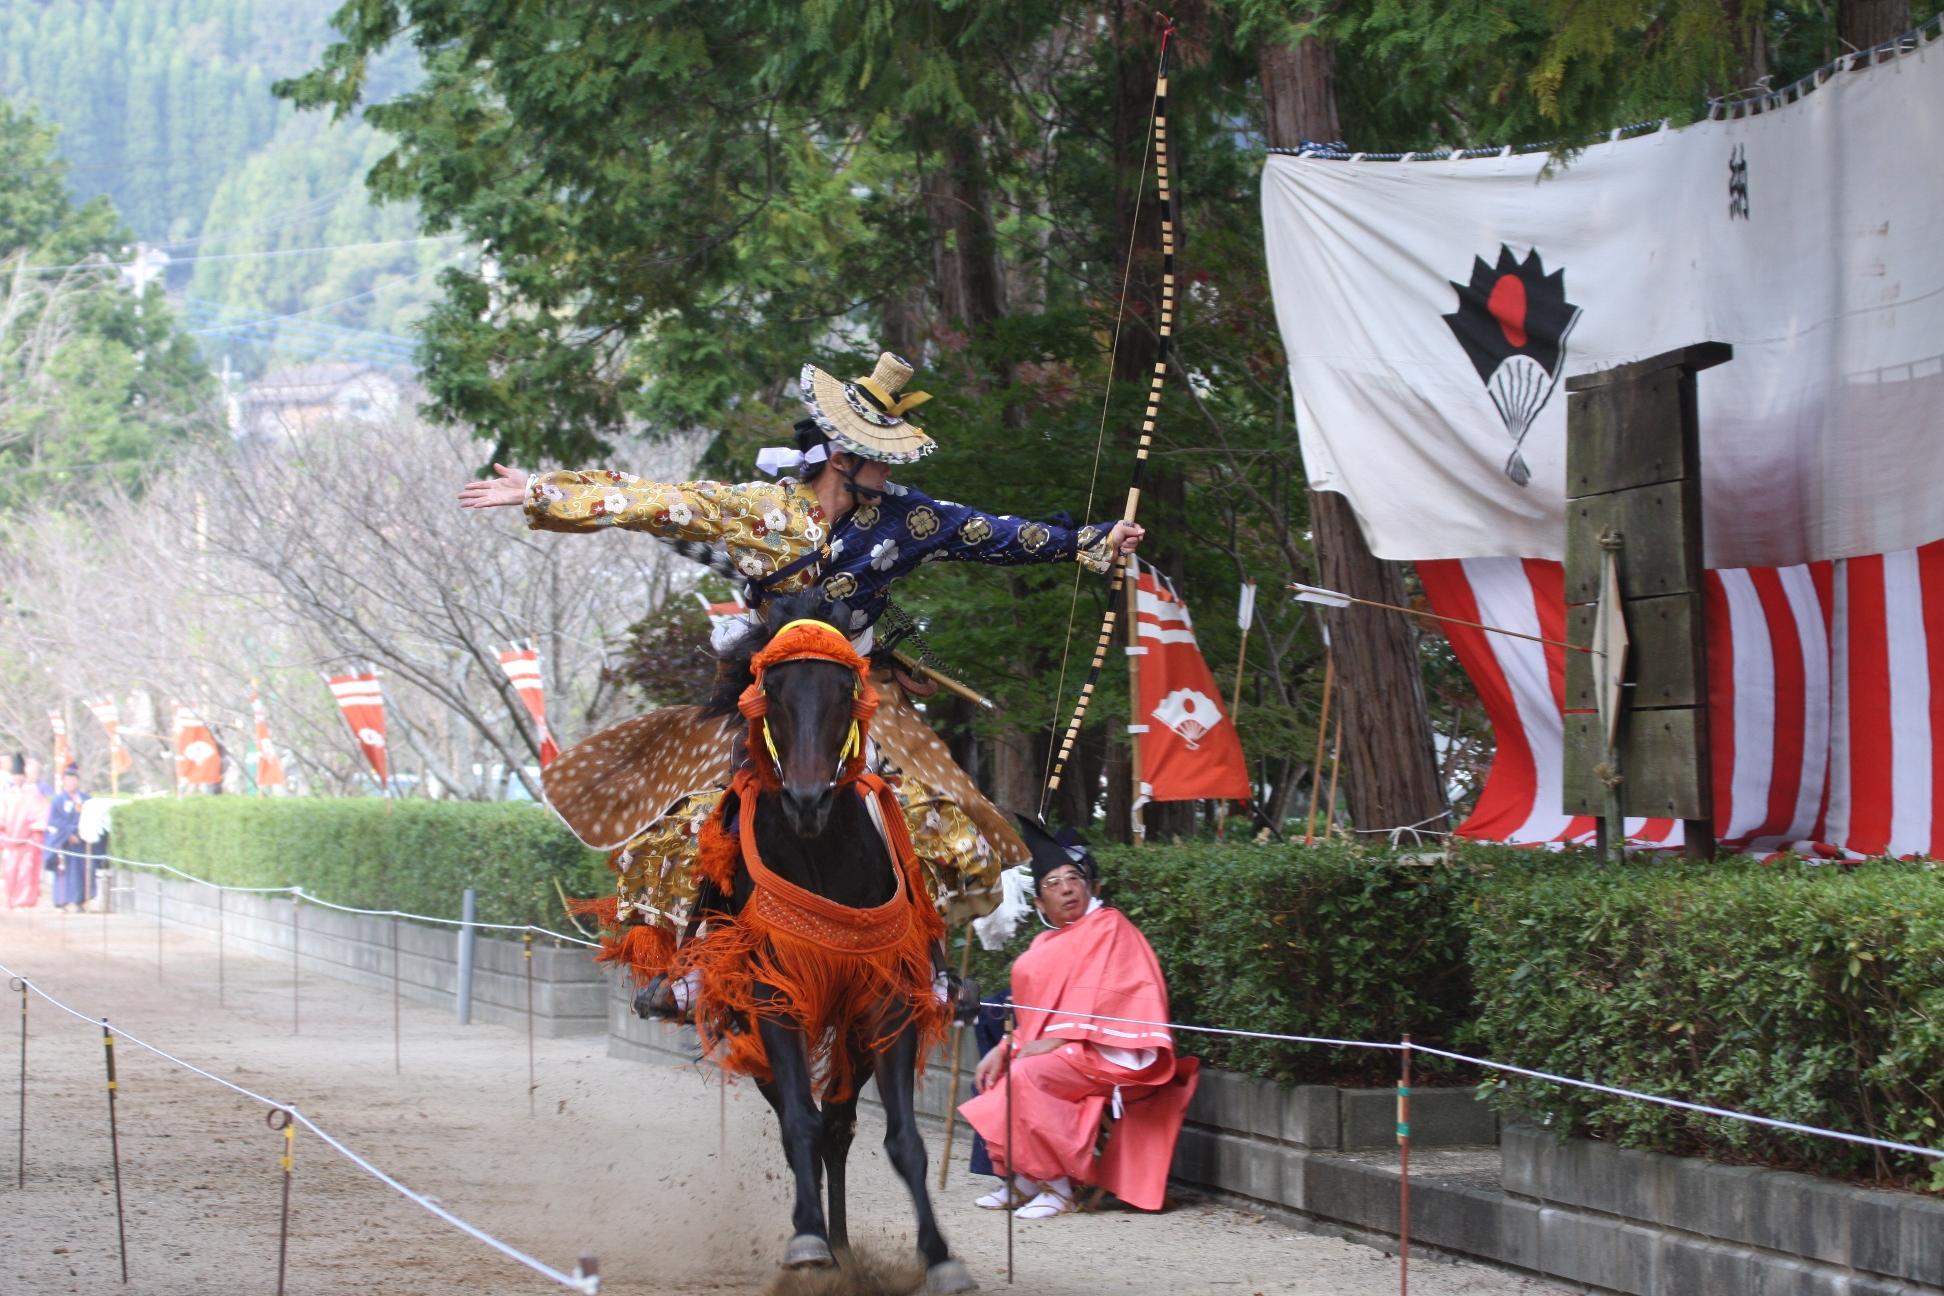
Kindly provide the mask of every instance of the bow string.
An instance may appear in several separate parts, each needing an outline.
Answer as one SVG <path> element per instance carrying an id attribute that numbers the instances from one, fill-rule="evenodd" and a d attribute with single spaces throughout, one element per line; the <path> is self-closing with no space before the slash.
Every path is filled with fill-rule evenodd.
<path id="1" fill-rule="evenodd" d="M 1168 366 L 1176 312 L 1175 212 L 1171 189 L 1166 111 L 1170 41 L 1177 28 L 1173 20 L 1161 14 L 1162 28 L 1148 144 L 1139 185 L 1120 301 L 1109 359 L 1108 390 L 1104 396 L 1095 457 L 1096 480 L 1104 441 L 1113 374 L 1130 285 L 1148 157 L 1152 157 L 1157 182 L 1162 268 L 1157 347 L 1121 521 L 1135 522 Z M 1129 556 L 1116 549 L 1110 578 L 1113 586 L 1087 674 L 1057 748 L 1051 755 L 1039 812 L 1042 821 L 1069 763 L 1122 616 L 1132 623 L 1136 613 L 1125 577 Z M 1077 571 L 1072 603 L 1070 607 L 1067 641 L 1071 645 L 1073 609 L 1078 604 L 1079 580 Z M 1064 654 L 1054 713 L 1063 701 L 1067 664 Z"/>

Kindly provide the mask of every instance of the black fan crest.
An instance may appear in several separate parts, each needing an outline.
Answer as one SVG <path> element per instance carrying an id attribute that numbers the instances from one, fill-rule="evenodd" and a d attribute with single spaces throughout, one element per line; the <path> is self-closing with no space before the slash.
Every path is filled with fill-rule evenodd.
<path id="1" fill-rule="evenodd" d="M 1547 275 L 1536 249 L 1529 251 L 1523 262 L 1516 261 L 1508 245 L 1500 244 L 1496 267 L 1475 256 L 1469 285 L 1450 282 L 1458 297 L 1458 310 L 1442 317 L 1470 358 L 1481 380 L 1488 383 L 1499 366 L 1514 355 L 1527 355 L 1549 374 L 1556 379 L 1566 337 L 1580 310 L 1566 299 L 1562 269 Z"/>

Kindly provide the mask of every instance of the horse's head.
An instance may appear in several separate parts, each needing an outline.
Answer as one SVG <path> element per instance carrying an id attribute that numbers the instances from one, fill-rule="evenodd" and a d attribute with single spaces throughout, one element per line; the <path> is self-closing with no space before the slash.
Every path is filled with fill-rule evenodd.
<path id="1" fill-rule="evenodd" d="M 827 825 L 838 785 L 856 777 L 863 765 L 863 731 L 877 700 L 867 676 L 867 662 L 852 649 L 847 636 L 821 614 L 787 619 L 788 605 L 772 614 L 772 628 L 763 632 L 766 641 L 749 657 L 751 681 L 738 698 L 738 707 L 750 721 L 747 757 L 756 767 L 766 788 L 773 787 L 790 828 L 804 839 L 820 836 Z"/>

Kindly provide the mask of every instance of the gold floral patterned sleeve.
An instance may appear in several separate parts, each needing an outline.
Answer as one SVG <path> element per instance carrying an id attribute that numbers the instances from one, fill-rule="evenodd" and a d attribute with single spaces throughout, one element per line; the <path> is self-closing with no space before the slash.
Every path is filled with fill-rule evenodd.
<path id="1" fill-rule="evenodd" d="M 525 509 L 531 529 L 572 532 L 589 531 L 610 526 L 647 531 L 666 538 L 716 542 L 746 514 L 749 502 L 741 487 L 710 481 L 675 483 L 656 482 L 613 470 L 572 470 L 532 474 L 528 480 Z"/>
<path id="2" fill-rule="evenodd" d="M 824 517 L 812 491 L 792 478 L 773 482 L 729 483 L 710 481 L 662 483 L 611 470 L 575 470 L 531 474 L 526 488 L 525 511 L 531 529 L 580 533 L 608 527 L 645 531 L 665 540 L 703 543 L 726 551 L 745 576 L 763 577 L 816 546 L 824 536 Z"/>

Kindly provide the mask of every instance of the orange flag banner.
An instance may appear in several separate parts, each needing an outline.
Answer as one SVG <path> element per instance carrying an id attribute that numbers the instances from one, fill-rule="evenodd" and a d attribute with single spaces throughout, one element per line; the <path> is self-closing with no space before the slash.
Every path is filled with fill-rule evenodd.
<path id="1" fill-rule="evenodd" d="M 354 739 L 369 763 L 379 783 L 388 787 L 388 759 L 384 697 L 375 670 L 368 667 L 362 671 L 326 677 Z"/>
<path id="2" fill-rule="evenodd" d="M 544 684 L 537 650 L 531 642 L 498 650 L 497 656 L 503 670 L 519 695 L 535 725 L 540 738 L 540 763 L 544 769 L 558 754 L 559 748 L 547 725 Z"/>
<path id="3" fill-rule="evenodd" d="M 215 786 L 221 784 L 222 774 L 221 753 L 210 728 L 187 706 L 178 703 L 174 709 L 174 746 L 178 784 L 187 787 Z"/>
<path id="4" fill-rule="evenodd" d="M 60 777 L 71 760 L 71 752 L 66 727 L 65 718 L 61 710 L 50 710 L 49 715 L 50 724 L 53 735 L 53 762 L 49 780 L 57 786 Z"/>
<path id="5" fill-rule="evenodd" d="M 116 775 L 127 774 L 132 767 L 132 757 L 119 733 L 119 707 L 112 697 L 104 697 L 83 703 L 102 726 L 107 736 L 109 744 L 111 767 Z"/>
<path id="6" fill-rule="evenodd" d="M 281 756 L 272 742 L 266 709 L 254 684 L 250 694 L 250 700 L 258 755 L 255 780 L 259 790 L 285 789 L 287 780 Z"/>
<path id="7" fill-rule="evenodd" d="M 1133 726 L 1139 742 L 1144 798 L 1158 802 L 1205 799 L 1251 801 L 1252 789 L 1242 745 L 1219 697 L 1219 690 L 1198 647 L 1187 607 L 1170 584 L 1145 563 L 1138 565 L 1136 620 L 1139 654 L 1140 721 Z"/>

